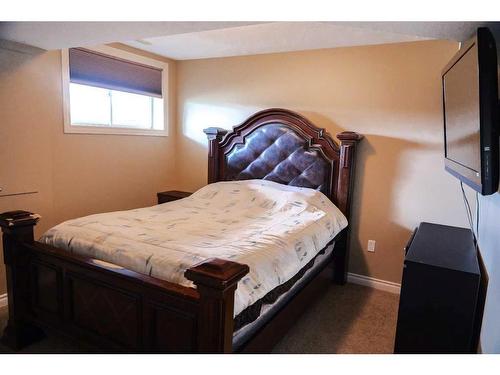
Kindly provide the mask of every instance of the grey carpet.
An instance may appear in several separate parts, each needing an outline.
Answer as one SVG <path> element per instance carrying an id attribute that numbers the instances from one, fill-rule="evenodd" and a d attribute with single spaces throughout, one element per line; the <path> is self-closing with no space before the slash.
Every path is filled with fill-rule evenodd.
<path id="1" fill-rule="evenodd" d="M 353 284 L 342 286 L 332 285 L 324 296 L 310 307 L 282 340 L 278 343 L 273 352 L 282 354 L 289 353 L 392 353 L 394 341 L 399 296 Z M 87 352 L 84 348 L 66 339 L 51 336 L 22 350 L 18 353 L 82 353 Z M 0 309 L 0 330 L 5 326 L 7 317 L 7 309 Z M 12 353 L 9 349 L 0 344 L 0 353 Z"/>
<path id="2" fill-rule="evenodd" d="M 307 310 L 283 339 L 276 346 L 273 353 L 326 353 L 393 353 L 399 296 L 365 287 L 353 284 L 347 284 L 343 286 L 332 285 L 325 296 Z"/>

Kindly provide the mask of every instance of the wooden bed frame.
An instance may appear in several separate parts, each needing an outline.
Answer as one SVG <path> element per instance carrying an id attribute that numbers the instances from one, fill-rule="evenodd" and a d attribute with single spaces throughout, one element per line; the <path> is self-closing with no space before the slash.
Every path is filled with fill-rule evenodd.
<path id="1" fill-rule="evenodd" d="M 19 349 L 41 338 L 46 330 L 64 335 L 93 350 L 111 352 L 177 352 L 232 353 L 234 294 L 238 282 L 249 270 L 246 265 L 220 259 L 210 259 L 186 270 L 185 276 L 195 284 L 196 288 L 182 286 L 64 251 L 35 241 L 33 231 L 38 219 L 35 215 L 14 221 L 8 212 L 0 219 L 3 235 L 3 246 L 8 290 L 9 320 L 1 341 L 14 349 Z M 208 182 L 246 178 L 231 175 L 228 159 L 233 153 L 241 149 L 248 154 L 251 150 L 245 148 L 255 134 L 275 127 L 304 142 L 300 149 L 310 157 L 320 158 L 326 167 L 320 189 L 349 217 L 356 144 L 363 136 L 352 132 L 343 132 L 337 135 L 340 146 L 322 129 L 318 128 L 298 114 L 284 109 L 269 109 L 257 113 L 230 132 L 217 128 L 205 129 L 209 139 Z M 240 348 L 240 352 L 268 352 L 307 306 L 331 281 L 331 267 L 325 267 L 261 328 Z M 349 232 L 346 228 L 337 239 L 333 255 L 334 281 L 341 284 L 346 282 Z M 299 175 L 310 173 L 298 170 Z M 263 158 L 261 153 L 254 158 Z"/>

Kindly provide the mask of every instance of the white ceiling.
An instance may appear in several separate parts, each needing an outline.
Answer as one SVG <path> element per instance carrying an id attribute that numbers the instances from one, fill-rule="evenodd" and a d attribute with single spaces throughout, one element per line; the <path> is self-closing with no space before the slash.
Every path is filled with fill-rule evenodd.
<path id="1" fill-rule="evenodd" d="M 0 22 L 0 39 L 21 43 L 48 50 L 82 46 L 87 46 L 138 39 L 148 37 L 197 32 L 201 31 L 253 24 L 257 22 Z"/>
<path id="2" fill-rule="evenodd" d="M 157 37 L 142 39 L 150 44 L 146 45 L 138 41 L 127 41 L 125 44 L 179 60 L 246 55 L 328 48 L 363 45 L 403 42 L 428 39 L 424 37 L 414 36 L 341 25 L 334 23 L 312 22 L 275 22 L 270 23 L 204 31 L 199 32 Z"/>
<path id="3" fill-rule="evenodd" d="M 446 39 L 458 41 L 464 41 L 472 35 L 477 27 L 486 24 L 475 22 L 270 22 L 266 23 L 262 22 L 5 22 L 0 24 L 0 38 L 45 49 L 55 49 L 79 46 L 87 46 L 113 42 L 119 42 L 168 57 L 181 60 L 281 52 L 314 49 L 405 42 L 432 39 Z M 499 23 L 487 23 L 491 28 L 499 30 Z"/>

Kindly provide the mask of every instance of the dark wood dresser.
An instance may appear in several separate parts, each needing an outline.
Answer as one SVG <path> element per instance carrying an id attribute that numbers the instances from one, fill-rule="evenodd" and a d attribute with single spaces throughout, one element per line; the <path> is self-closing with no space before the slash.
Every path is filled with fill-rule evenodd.
<path id="1" fill-rule="evenodd" d="M 477 323 L 478 317 L 477 310 L 481 276 L 477 254 L 471 231 L 467 229 L 428 223 L 423 222 L 419 225 L 406 248 L 395 344 L 395 353 L 476 353 L 478 330 Z"/>

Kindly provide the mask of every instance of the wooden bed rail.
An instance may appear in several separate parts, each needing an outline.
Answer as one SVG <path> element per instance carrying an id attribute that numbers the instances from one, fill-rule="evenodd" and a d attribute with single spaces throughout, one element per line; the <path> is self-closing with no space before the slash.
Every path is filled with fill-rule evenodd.
<path id="1" fill-rule="evenodd" d="M 11 212 L 0 215 L 0 224 L 3 234 L 4 261 L 6 266 L 9 312 L 9 321 L 1 340 L 15 351 L 43 337 L 43 330 L 51 330 L 67 335 L 89 345 L 90 350 L 101 348 L 108 352 L 175 352 L 228 353 L 232 351 L 234 296 L 238 281 L 249 271 L 248 266 L 233 262 L 214 258 L 189 268 L 185 273 L 186 277 L 194 282 L 196 288 L 182 286 L 128 270 L 112 264 L 81 256 L 34 241 L 33 229 L 39 218 L 31 213 Z"/>

